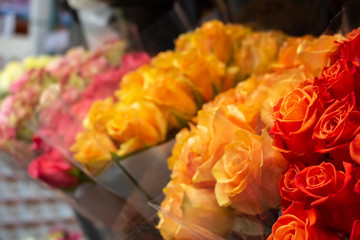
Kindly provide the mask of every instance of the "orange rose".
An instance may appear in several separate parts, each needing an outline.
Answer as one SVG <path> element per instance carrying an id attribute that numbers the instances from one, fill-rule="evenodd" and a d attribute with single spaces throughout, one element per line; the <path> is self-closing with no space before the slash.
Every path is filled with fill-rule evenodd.
<path id="1" fill-rule="evenodd" d="M 303 82 L 308 78 L 305 72 L 297 68 L 276 72 L 258 77 L 259 81 L 263 82 L 266 87 L 268 87 L 267 92 L 266 100 L 261 103 L 261 119 L 268 127 L 272 128 L 274 124 L 273 111 L 274 108 L 281 98 L 286 95 L 290 92 L 294 90 L 298 84 Z"/>
<path id="2" fill-rule="evenodd" d="M 227 237 L 232 228 L 234 218 L 232 209 L 226 208 L 222 208 L 218 206 L 212 190 L 210 189 L 197 189 L 190 185 L 174 185 L 171 181 L 164 191 L 166 196 L 165 199 L 161 205 L 161 210 L 159 213 L 160 221 L 158 227 L 164 239 L 212 239 L 215 237 Z"/>
<path id="3" fill-rule="evenodd" d="M 231 206 L 244 213 L 253 215 L 258 214 L 269 208 L 273 208 L 279 205 L 281 200 L 278 187 L 278 181 L 281 177 L 281 173 L 286 166 L 286 162 L 281 155 L 272 149 L 272 140 L 268 134 L 264 131 L 262 137 L 240 129 L 236 133 L 236 135 L 232 142 L 226 145 L 224 153 L 219 161 L 213 166 L 212 173 L 216 179 L 215 192 L 217 200 L 220 206 Z"/>
<path id="4" fill-rule="evenodd" d="M 300 203 L 293 203 L 277 220 L 272 229 L 272 233 L 267 240 L 281 240 L 285 239 L 300 240 L 318 240 L 323 239 L 334 240 L 338 240 L 342 239 L 330 231 L 325 228 L 316 227 L 315 223 L 317 219 L 317 215 L 314 209 L 305 210 Z"/>
<path id="5" fill-rule="evenodd" d="M 317 94 L 313 91 L 312 86 L 309 85 L 302 88 L 297 88 L 280 100 L 274 108 L 275 123 L 271 131 L 274 136 L 274 145 L 289 158 L 291 158 L 292 154 L 302 155 L 308 153 L 311 148 L 310 144 L 313 133 L 314 126 L 316 125 L 323 108 L 322 104 L 318 99 Z"/>

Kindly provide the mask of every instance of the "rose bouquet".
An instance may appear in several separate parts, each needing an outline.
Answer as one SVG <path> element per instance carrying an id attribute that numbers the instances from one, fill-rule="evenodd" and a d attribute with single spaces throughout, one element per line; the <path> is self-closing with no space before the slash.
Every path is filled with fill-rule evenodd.
<path id="1" fill-rule="evenodd" d="M 70 148 L 74 153 L 74 158 L 96 175 L 102 172 L 111 161 L 115 154 L 118 160 L 137 152 L 162 143 L 172 138 L 177 131 L 192 119 L 202 104 L 214 98 L 218 93 L 229 89 L 252 73 L 262 73 L 267 71 L 271 63 L 277 59 L 278 49 L 286 38 L 284 34 L 277 32 L 254 32 L 247 28 L 237 25 L 224 25 L 218 21 L 211 21 L 192 32 L 180 36 L 176 41 L 176 50 L 161 53 L 152 59 L 151 63 L 136 70 L 124 76 L 120 89 L 115 94 L 116 98 L 110 98 L 94 102 L 83 124 L 83 131 L 77 135 L 76 143 Z"/>
<path id="2" fill-rule="evenodd" d="M 360 79 L 359 58 L 360 29 L 357 29 L 347 35 L 346 39 L 337 43 L 337 50 L 330 56 L 330 65 L 323 68 L 321 74 L 312 81 L 307 82 L 291 91 L 278 102 L 274 108 L 275 123 L 271 131 L 274 137 L 274 146 L 289 162 L 280 181 L 279 188 L 282 198 L 282 214 L 272 228 L 272 233 L 268 239 L 352 239 L 360 239 L 360 184 L 359 131 L 360 124 L 359 101 L 359 83 Z"/>
<path id="3" fill-rule="evenodd" d="M 52 60 L 57 57 L 46 56 L 44 55 L 45 56 L 35 57 L 29 57 L 25 58 L 22 62 L 16 62 L 16 61 L 8 63 L 5 68 L 0 73 L 0 99 L 4 97 L 9 91 L 10 85 L 20 77 L 24 72 L 29 71 L 32 69 L 40 69 L 44 67 Z"/>
<path id="4" fill-rule="evenodd" d="M 42 108 L 58 97 L 60 92 L 69 92 L 69 98 L 76 98 L 91 81 L 96 74 L 109 70 L 115 65 L 120 63 L 119 56 L 114 56 L 114 52 L 121 56 L 124 45 L 122 41 L 109 43 L 97 51 L 88 53 L 80 49 L 74 49 L 68 52 L 64 57 L 52 59 L 49 63 L 46 58 L 40 58 L 39 62 L 32 58 L 28 58 L 24 62 L 25 69 L 30 68 L 10 85 L 8 96 L 1 102 L 0 109 L 0 148 L 16 156 L 17 159 L 27 160 L 32 158 L 32 153 L 28 146 L 32 139 L 33 135 L 33 130 L 29 128 L 29 121 L 40 108 Z M 21 148 L 23 151 L 16 151 Z M 27 154 L 19 155 L 24 152 Z"/>
<path id="5" fill-rule="evenodd" d="M 38 178 L 52 186 L 63 188 L 76 186 L 78 182 L 81 172 L 75 167 L 68 149 L 74 143 L 76 135 L 82 128 L 81 123 L 88 111 L 94 101 L 103 99 L 113 94 L 114 89 L 117 89 L 123 75 L 129 71 L 133 70 L 142 65 L 149 62 L 150 58 L 146 53 L 136 53 L 134 54 L 124 54 L 121 66 L 100 74 L 94 76 L 94 80 L 91 83 L 81 94 L 77 94 L 76 89 L 67 89 L 54 101 L 44 107 L 38 112 L 37 121 L 40 127 L 36 130 L 34 140 L 34 146 L 39 156 L 30 163 L 29 170 L 29 174 L 34 178 Z M 49 92 L 49 98 L 52 97 L 57 93 Z"/>
<path id="6" fill-rule="evenodd" d="M 278 217 L 276 208 L 280 205 L 281 197 L 278 183 L 287 165 L 286 157 L 274 148 L 270 129 L 274 126 L 273 109 L 281 98 L 298 87 L 303 86 L 311 79 L 319 73 L 323 67 L 328 64 L 329 55 L 336 49 L 335 40 L 340 40 L 342 36 L 323 36 L 316 38 L 306 36 L 299 38 L 289 38 L 284 44 L 279 53 L 278 61 L 271 65 L 267 74 L 255 74 L 232 89 L 217 96 L 215 100 L 204 105 L 189 129 L 185 128 L 176 136 L 176 143 L 173 149 L 172 155 L 168 160 L 169 167 L 172 171 L 171 180 L 164 190 L 165 198 L 159 210 L 160 221 L 158 227 L 164 239 L 221 239 L 230 237 L 244 239 L 263 239 L 270 234 L 272 225 Z M 287 109 L 294 109 L 297 104 L 289 102 L 278 111 L 282 113 Z M 289 113 L 289 118 L 296 117 L 303 118 L 300 114 L 305 112 L 300 110 L 299 113 Z M 308 98 L 300 96 L 293 96 L 294 101 Z M 294 127 L 288 127 L 296 133 L 298 132 Z M 298 141 L 305 146 L 307 141 Z M 287 239 L 285 236 L 273 239 Z M 293 126 L 301 126 L 296 122 Z M 285 125 L 290 120 L 284 120 Z M 291 220 L 288 225 L 293 226 Z M 311 102 L 309 106 L 315 107 Z"/>

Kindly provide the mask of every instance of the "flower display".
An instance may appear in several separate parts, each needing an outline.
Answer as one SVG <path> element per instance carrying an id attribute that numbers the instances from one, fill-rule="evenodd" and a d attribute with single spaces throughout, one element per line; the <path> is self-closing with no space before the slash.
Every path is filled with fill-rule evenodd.
<path id="1" fill-rule="evenodd" d="M 82 130 L 82 121 L 87 114 L 94 101 L 103 99 L 111 95 L 119 84 L 123 75 L 127 72 L 135 69 L 143 64 L 148 63 L 150 59 L 148 55 L 144 53 L 136 53 L 134 54 L 125 54 L 122 59 L 122 65 L 101 74 L 95 75 L 93 81 L 80 95 L 77 89 L 70 88 L 62 92 L 60 96 L 50 104 L 44 105 L 39 114 L 38 112 L 40 128 L 35 132 L 34 145 L 40 156 L 31 162 L 29 168 L 29 173 L 33 178 L 37 178 L 53 186 L 60 187 L 65 187 L 74 186 L 77 181 L 67 181 L 57 180 L 57 175 L 61 176 L 66 175 L 67 179 L 74 178 L 71 174 L 80 171 L 71 162 L 71 155 L 68 150 L 75 140 L 76 135 Z M 90 158 L 99 164 L 93 164 L 88 166 L 89 171 L 97 172 L 101 162 L 103 168 L 108 163 L 107 158 L 107 152 L 116 150 L 114 145 L 108 136 L 94 131 L 87 131 L 80 140 L 86 147 L 76 156 L 80 159 L 85 159 Z M 55 95 L 51 91 L 50 96 Z M 47 173 L 53 171 L 53 175 Z M 106 100 L 111 102 L 111 98 Z M 106 152 L 102 149 L 106 149 Z"/>
<path id="2" fill-rule="evenodd" d="M 11 151 L 12 143 L 15 139 L 28 142 L 32 139 L 32 131 L 29 127 L 29 121 L 39 109 L 45 108 L 53 102 L 58 97 L 60 92 L 67 92 L 67 98 L 75 99 L 79 97 L 84 88 L 92 82 L 94 76 L 98 74 L 109 70 L 122 62 L 118 55 L 113 57 L 114 53 L 121 56 L 124 46 L 123 41 L 114 41 L 106 44 L 101 48 L 94 52 L 86 52 L 81 49 L 75 49 L 71 50 L 63 57 L 58 57 L 52 58 L 45 56 L 37 58 L 28 57 L 24 61 L 22 65 L 24 72 L 10 84 L 8 94 L 2 102 L 0 106 L 0 118 L 2 123 L 0 127 L 0 148 Z M 100 61 L 104 63 L 102 67 L 98 66 Z"/>
<path id="3" fill-rule="evenodd" d="M 152 59 L 149 65 L 144 66 L 124 76 L 119 90 L 115 93 L 116 99 L 111 103 L 107 100 L 95 102 L 84 122 L 84 131 L 77 136 L 78 140 L 72 147 L 75 158 L 81 162 L 91 163 L 91 157 L 87 160 L 80 158 L 80 154 L 87 145 L 81 140 L 87 131 L 96 131 L 100 134 L 106 134 L 116 147 L 115 153 L 120 156 L 126 156 L 137 151 L 162 143 L 172 137 L 174 133 L 191 121 L 202 104 L 211 100 L 219 93 L 229 89 L 252 73 L 261 73 L 266 72 L 277 58 L 279 48 L 286 38 L 284 34 L 275 31 L 263 32 L 254 32 L 250 29 L 237 25 L 230 24 L 226 25 L 218 21 L 209 21 L 194 31 L 180 36 L 175 42 L 176 46 L 175 50 L 161 53 Z M 109 161 L 111 155 L 108 151 Z"/>
<path id="4" fill-rule="evenodd" d="M 330 57 L 330 65 L 324 67 L 321 73 L 308 83 L 293 90 L 280 100 L 274 110 L 274 117 L 275 123 L 271 131 L 274 135 L 274 145 L 288 161 L 288 166 L 280 181 L 280 192 L 283 198 L 282 205 L 284 211 L 272 228 L 272 233 L 268 239 L 290 238 L 297 239 L 359 239 L 358 224 L 360 217 L 359 172 L 358 142 L 359 128 L 359 90 L 358 86 L 359 76 L 359 28 L 348 34 L 346 39 L 337 42 L 337 49 Z M 293 99 L 290 103 L 288 99 Z"/>
<path id="5" fill-rule="evenodd" d="M 57 58 L 55 57 L 47 56 L 43 55 L 45 56 L 33 57 L 27 57 L 21 62 L 9 62 L 6 66 L 0 73 L 0 98 L 4 96 L 8 93 L 11 84 L 21 77 L 22 74 L 33 69 L 40 69 L 46 66 L 49 62 Z"/>
<path id="6" fill-rule="evenodd" d="M 317 213 L 313 210 L 304 210 L 302 204 L 290 206 L 289 202 L 295 197 L 308 203 L 307 196 L 298 188 L 296 175 L 301 174 L 306 164 L 292 161 L 293 154 L 304 156 L 311 151 L 300 147 L 311 140 L 311 131 L 316 127 L 316 120 L 324 109 L 324 105 L 316 102 L 318 94 L 312 87 L 312 80 L 329 61 L 329 57 L 336 48 L 335 41 L 343 38 L 339 35 L 316 38 L 308 36 L 300 38 L 288 38 L 280 49 L 276 60 L 267 68 L 266 72 L 255 72 L 246 80 L 238 83 L 236 87 L 218 95 L 213 101 L 205 104 L 194 119 L 192 124 L 178 133 L 172 155 L 168 160 L 169 167 L 172 171 L 171 180 L 164 190 L 165 198 L 158 214 L 160 218 L 158 226 L 164 239 L 213 239 L 217 237 L 227 238 L 231 232 L 239 228 L 239 224 L 250 223 L 264 219 L 268 211 L 276 208 L 282 204 L 289 206 L 284 214 L 273 227 L 273 232 L 270 238 L 279 239 L 286 239 L 294 233 L 295 239 L 302 239 L 310 233 L 320 237 L 331 236 L 332 232 L 324 227 L 313 226 Z M 189 198 L 184 195 L 184 191 L 187 187 L 194 188 L 199 191 L 207 192 L 209 201 L 214 198 L 215 203 L 210 204 L 212 210 L 196 209 L 198 216 L 205 215 L 207 220 L 200 222 L 194 219 L 189 219 L 186 214 Z M 324 189 L 333 188 L 335 192 L 343 188 L 346 177 L 343 173 L 335 182 L 324 185 Z M 226 224 L 209 227 L 214 219 L 222 219 L 225 209 L 228 213 Z M 253 225 L 255 235 L 267 236 L 264 228 Z M 302 182 L 314 182 L 314 192 L 318 182 L 315 178 L 317 172 L 323 170 L 313 170 L 314 178 Z M 283 174 L 290 162 L 292 167 L 289 173 Z M 321 193 L 311 192 L 308 197 L 313 197 L 318 193 L 321 200 Z M 288 150 L 290 146 L 294 146 L 294 154 Z M 276 136 L 273 129 L 279 129 Z M 279 118 L 275 122 L 273 116 Z M 302 216 L 296 216 L 299 211 Z M 273 147 L 273 143 L 280 143 Z M 182 43 L 183 47 L 189 46 Z"/>

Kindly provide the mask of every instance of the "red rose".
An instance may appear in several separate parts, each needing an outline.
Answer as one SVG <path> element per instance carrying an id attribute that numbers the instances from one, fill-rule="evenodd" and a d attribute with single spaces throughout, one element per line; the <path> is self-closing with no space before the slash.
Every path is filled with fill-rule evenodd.
<path id="1" fill-rule="evenodd" d="M 350 235 L 350 240 L 360 240 L 360 220 L 355 220 L 357 221 L 354 221 L 352 228 L 351 237 Z"/>
<path id="2" fill-rule="evenodd" d="M 274 108 L 274 114 L 275 120 L 273 128 L 271 130 L 274 140 L 274 144 L 284 155 L 289 160 L 291 160 L 291 154 L 303 155 L 310 152 L 310 144 L 313 132 L 313 129 L 317 122 L 323 110 L 322 104 L 318 100 L 317 94 L 313 90 L 312 86 L 308 85 L 303 88 L 298 88 L 289 93 L 287 96 L 280 100 Z"/>
<path id="3" fill-rule="evenodd" d="M 360 164 L 360 134 L 358 134 L 350 144 L 349 148 L 350 154 L 351 159 L 358 164 Z"/>
<path id="4" fill-rule="evenodd" d="M 359 62 L 359 58 L 360 56 L 359 52 L 360 46 L 360 28 L 358 28 L 347 34 L 347 39 L 343 40 L 342 42 L 338 43 L 338 47 L 336 51 L 332 54 L 331 58 L 331 62 L 332 64 L 338 60 L 338 59 L 342 58 L 349 61 L 355 62 Z"/>
<path id="5" fill-rule="evenodd" d="M 295 184 L 295 176 L 305 167 L 298 164 L 291 164 L 284 174 L 280 181 L 279 185 L 280 189 L 280 193 L 283 199 L 282 206 L 287 207 L 294 201 L 304 201 L 306 195 L 302 192 L 300 190 Z"/>
<path id="6" fill-rule="evenodd" d="M 294 240 L 324 240 L 322 239 L 331 240 L 340 240 L 341 238 L 337 236 L 332 232 L 324 228 L 316 226 L 315 224 L 317 220 L 317 212 L 313 209 L 304 209 L 302 204 L 294 202 L 287 210 L 283 212 L 282 216 L 279 217 L 275 223 L 272 228 L 272 234 L 268 238 L 268 240 L 285 240 L 289 239 Z"/>
<path id="7" fill-rule="evenodd" d="M 357 75 L 357 67 L 351 62 L 347 61 L 343 59 L 339 59 L 332 65 L 328 67 L 324 67 L 321 76 L 317 78 L 315 78 L 314 83 L 314 88 L 318 95 L 322 97 L 326 102 L 332 101 L 336 99 L 340 99 L 344 97 L 354 90 L 355 86 L 354 79 Z"/>
<path id="8" fill-rule="evenodd" d="M 64 188 L 67 187 L 73 187 L 77 182 L 77 178 L 73 175 L 70 172 L 76 169 L 68 163 L 61 155 L 60 153 L 53 149 L 49 152 L 37 158 L 30 163 L 28 171 L 30 176 L 36 179 L 39 179 L 54 187 Z"/>
<path id="9" fill-rule="evenodd" d="M 336 193 L 343 187 L 345 179 L 345 172 L 337 171 L 334 165 L 330 163 L 323 162 L 319 165 L 311 166 L 304 169 L 298 173 L 295 177 L 295 186 L 309 198 L 312 206 L 318 204 L 322 203 L 328 199 L 330 195 Z"/>
<path id="10" fill-rule="evenodd" d="M 360 114 L 355 105 L 355 99 L 353 92 L 341 100 L 337 100 L 326 109 L 315 126 L 313 138 L 314 143 L 313 143 L 315 151 L 321 153 L 330 153 L 333 159 L 338 162 L 347 161 L 351 162 L 349 146 L 351 142 L 360 131 Z"/>
<path id="11" fill-rule="evenodd" d="M 344 163 L 345 173 L 341 171 L 336 170 L 333 164 L 324 162 L 318 166 L 313 166 L 305 168 L 295 176 L 295 184 L 302 192 L 306 194 L 306 199 L 304 203 L 307 207 L 311 207 L 315 209 L 318 215 L 318 220 L 317 224 L 321 225 L 346 235 L 350 235 L 351 228 L 353 221 L 360 218 L 360 195 L 354 192 L 354 187 L 357 181 L 357 170 L 349 163 Z"/>

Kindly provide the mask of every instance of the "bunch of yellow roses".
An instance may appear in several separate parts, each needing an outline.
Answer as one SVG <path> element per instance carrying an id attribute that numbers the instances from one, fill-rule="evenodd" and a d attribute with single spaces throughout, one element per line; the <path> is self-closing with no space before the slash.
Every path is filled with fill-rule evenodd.
<path id="1" fill-rule="evenodd" d="M 265 73 L 277 59 L 279 48 L 287 38 L 284 34 L 275 31 L 261 32 L 255 32 L 250 29 L 240 25 L 230 24 L 225 25 L 218 21 L 211 21 L 204 24 L 199 28 L 192 32 L 181 35 L 175 42 L 176 47 L 174 51 L 163 52 L 154 57 L 149 65 L 144 66 L 124 76 L 119 89 L 113 97 L 94 103 L 83 123 L 83 131 L 78 134 L 76 143 L 72 147 L 75 159 L 80 162 L 93 172 L 97 172 L 107 166 L 111 159 L 111 153 L 115 153 L 120 156 L 126 156 L 137 151 L 153 146 L 172 138 L 177 131 L 191 120 L 204 103 L 213 99 L 217 94 L 233 87 L 252 73 Z"/>

